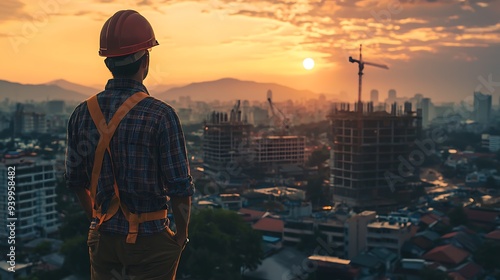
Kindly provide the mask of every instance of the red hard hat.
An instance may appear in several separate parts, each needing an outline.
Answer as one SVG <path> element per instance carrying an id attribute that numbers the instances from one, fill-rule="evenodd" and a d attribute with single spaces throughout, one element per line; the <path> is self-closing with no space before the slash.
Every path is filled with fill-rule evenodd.
<path id="1" fill-rule="evenodd" d="M 154 32 L 149 22 L 141 15 L 137 12 L 132 10 L 122 10 L 117 12 L 110 18 L 106 21 L 101 31 L 100 38 L 100 45 L 99 56 L 112 57 L 123 56 L 135 53 L 139 51 L 151 48 L 159 44 L 155 38 Z"/>

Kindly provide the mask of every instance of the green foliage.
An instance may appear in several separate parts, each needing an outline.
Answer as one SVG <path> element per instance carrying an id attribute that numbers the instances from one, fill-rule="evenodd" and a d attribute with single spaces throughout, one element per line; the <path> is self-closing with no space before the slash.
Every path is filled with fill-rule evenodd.
<path id="1" fill-rule="evenodd" d="M 482 135 L 469 132 L 453 132 L 448 134 L 448 136 L 443 144 L 443 145 L 450 146 L 456 148 L 460 150 L 464 150 L 469 146 L 480 146 L 481 142 L 481 136 Z"/>
<path id="2" fill-rule="evenodd" d="M 59 270 L 47 271 L 38 271 L 25 277 L 23 277 L 15 278 L 18 280 L 47 280 L 62 279 L 68 276 L 69 274 L 66 270 L 62 269 L 57 269 Z"/>
<path id="3" fill-rule="evenodd" d="M 307 199 L 308 199 L 315 204 L 321 204 L 321 202 L 325 197 L 323 187 L 323 180 L 324 180 L 321 176 L 317 175 L 319 176 L 312 176 L 307 180 L 306 195 Z"/>
<path id="4" fill-rule="evenodd" d="M 60 229 L 60 234 L 62 241 L 80 235 L 85 235 L 85 237 L 88 232 L 89 224 L 87 217 L 84 212 L 81 210 L 75 213 L 67 213 L 62 222 Z"/>
<path id="5" fill-rule="evenodd" d="M 47 255 L 47 254 L 51 253 L 52 249 L 52 245 L 51 242 L 47 241 L 44 241 L 36 246 L 32 252 L 41 256 Z"/>
<path id="6" fill-rule="evenodd" d="M 474 163 L 478 170 L 489 169 L 496 169 L 498 165 L 492 159 L 484 158 L 479 158 L 474 161 Z"/>
<path id="7" fill-rule="evenodd" d="M 498 252 L 500 252 L 500 242 L 496 241 L 486 241 L 482 246 L 478 248 L 474 255 L 474 258 L 478 264 L 489 270 L 496 269 L 500 269 L 500 259 L 498 256 Z"/>
<path id="8" fill-rule="evenodd" d="M 425 268 L 420 272 L 420 276 L 422 280 L 452 280 L 452 278 L 451 277 L 446 274 L 448 273 L 439 270 L 435 270 L 427 268 Z"/>
<path id="9" fill-rule="evenodd" d="M 330 155 L 330 152 L 326 146 L 324 146 L 320 149 L 316 149 L 318 150 L 313 151 L 309 159 L 307 165 L 313 167 L 317 167 L 319 168 L 325 161 L 329 159 Z"/>
<path id="10" fill-rule="evenodd" d="M 28 275 L 24 277 L 17 277 L 16 280 L 41 280 L 41 279 L 37 277 L 39 276 L 34 275 Z"/>
<path id="11" fill-rule="evenodd" d="M 261 236 L 248 225 L 235 212 L 222 209 L 206 209 L 192 213 L 189 230 L 190 242 L 183 254 L 179 268 L 179 276 L 182 272 L 201 279 L 241 279 L 241 269 L 246 269 L 255 270 L 261 262 L 263 254 L 261 246 Z"/>
<path id="12" fill-rule="evenodd" d="M 64 269 L 78 275 L 90 277 L 90 262 L 88 252 L 88 248 L 86 244 L 87 235 L 79 235 L 65 240 L 61 249 L 61 253 L 65 256 L 65 260 L 63 265 L 63 269 Z"/>
<path id="13" fill-rule="evenodd" d="M 453 227 L 461 225 L 467 225 L 468 221 L 468 219 L 463 207 L 455 207 L 449 212 L 448 217 L 450 218 L 450 222 Z"/>

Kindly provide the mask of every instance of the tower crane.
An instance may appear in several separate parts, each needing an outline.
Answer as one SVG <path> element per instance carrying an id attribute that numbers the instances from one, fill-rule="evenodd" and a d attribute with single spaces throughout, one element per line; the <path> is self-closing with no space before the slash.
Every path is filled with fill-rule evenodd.
<path id="1" fill-rule="evenodd" d="M 268 89 L 267 94 L 267 100 L 269 104 L 273 117 L 276 121 L 277 118 L 280 122 L 282 130 L 286 133 L 288 131 L 289 127 L 289 120 L 281 110 L 273 104 L 272 97 L 272 91 Z M 279 115 L 275 112 L 278 111 Z"/>
<path id="2" fill-rule="evenodd" d="M 237 100 L 232 110 L 231 109 L 230 117 L 230 121 L 232 122 L 241 121 L 241 113 L 239 109 L 240 109 L 240 100 Z"/>
<path id="3" fill-rule="evenodd" d="M 366 65 L 378 67 L 378 68 L 389 69 L 387 65 L 380 64 L 364 61 L 363 62 L 362 55 L 362 46 L 360 43 L 359 56 L 359 60 L 355 59 L 353 59 L 351 55 L 349 58 L 349 62 L 354 63 L 358 63 L 358 74 L 359 78 L 358 91 L 358 111 L 362 112 L 361 111 L 361 103 L 362 83 L 362 77 L 365 64 Z"/>

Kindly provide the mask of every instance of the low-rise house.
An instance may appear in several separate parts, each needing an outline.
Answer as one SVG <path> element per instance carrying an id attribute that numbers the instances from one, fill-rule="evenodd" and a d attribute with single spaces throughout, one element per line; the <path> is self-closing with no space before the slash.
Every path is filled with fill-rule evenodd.
<path id="1" fill-rule="evenodd" d="M 439 246 L 424 254 L 423 259 L 429 261 L 433 261 L 443 265 L 447 267 L 454 267 L 464 262 L 470 255 L 466 250 L 457 247 L 451 244 Z"/>

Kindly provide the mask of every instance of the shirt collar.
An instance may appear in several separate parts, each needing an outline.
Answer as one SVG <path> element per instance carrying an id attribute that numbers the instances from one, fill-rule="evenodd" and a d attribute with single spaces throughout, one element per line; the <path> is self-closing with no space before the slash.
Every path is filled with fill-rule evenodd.
<path id="1" fill-rule="evenodd" d="M 147 89 L 142 83 L 132 79 L 128 79 L 118 78 L 116 79 L 109 79 L 105 87 L 105 90 L 123 90 L 136 92 L 140 92 L 140 91 L 144 92 L 149 95 L 149 93 Z"/>

